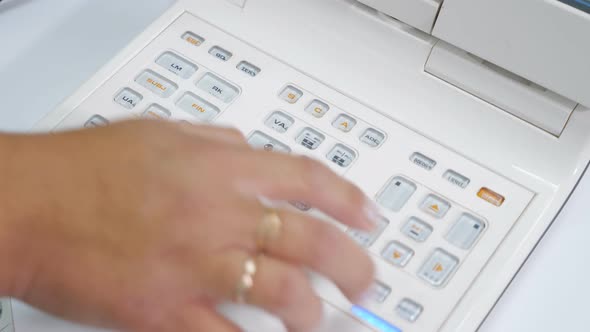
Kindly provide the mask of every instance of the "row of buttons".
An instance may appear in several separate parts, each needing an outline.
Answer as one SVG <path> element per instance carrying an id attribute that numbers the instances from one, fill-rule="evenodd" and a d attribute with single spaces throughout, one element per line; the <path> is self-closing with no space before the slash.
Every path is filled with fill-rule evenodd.
<path id="1" fill-rule="evenodd" d="M 405 298 L 400 301 L 396 307 L 396 311 L 398 315 L 407 320 L 413 322 L 417 320 L 421 314 L 423 310 L 423 306 L 416 302 L 407 298 Z M 390 295 L 392 291 L 390 287 L 383 283 L 379 281 L 375 281 L 368 292 L 368 300 L 378 303 L 384 303 L 385 301 Z"/>
<path id="2" fill-rule="evenodd" d="M 260 68 L 246 61 L 242 61 L 235 67 L 240 71 L 251 77 L 255 77 L 261 72 Z M 219 46 L 213 46 L 208 53 L 220 60 L 225 62 L 230 60 L 233 56 L 232 52 L 229 51 Z M 186 41 L 194 46 L 201 46 L 205 42 L 204 38 L 191 32 L 187 32 L 182 35 L 182 39 Z"/>
<path id="3" fill-rule="evenodd" d="M 376 148 L 382 144 L 385 139 L 385 134 L 378 130 L 373 128 L 367 128 L 359 138 L 361 142 L 371 147 Z M 358 121 L 346 114 L 340 113 L 332 122 L 332 126 L 337 129 L 345 133 L 349 132 L 357 125 Z M 317 118 L 323 118 L 331 108 L 328 104 L 318 99 L 314 99 L 303 109 L 308 113 Z M 291 85 L 287 85 L 279 95 L 280 98 L 291 104 L 297 103 L 303 96 L 303 91 Z"/>

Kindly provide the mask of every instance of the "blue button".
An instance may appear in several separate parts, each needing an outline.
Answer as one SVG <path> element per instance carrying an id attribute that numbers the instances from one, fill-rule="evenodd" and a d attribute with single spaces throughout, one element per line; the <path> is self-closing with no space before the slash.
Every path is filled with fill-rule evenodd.
<path id="1" fill-rule="evenodd" d="M 402 330 L 394 326 L 380 317 L 365 309 L 359 306 L 354 305 L 351 309 L 351 312 L 359 319 L 363 322 L 381 332 L 402 332 Z"/>

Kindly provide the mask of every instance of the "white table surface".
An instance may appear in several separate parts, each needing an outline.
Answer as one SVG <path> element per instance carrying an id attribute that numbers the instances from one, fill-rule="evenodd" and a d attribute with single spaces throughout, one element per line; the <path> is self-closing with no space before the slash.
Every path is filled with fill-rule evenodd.
<path id="1" fill-rule="evenodd" d="M 7 4 L 0 6 L 0 77 L 2 84 L 0 90 L 0 131 L 25 131 L 72 92 L 106 62 L 123 46 L 171 4 L 174 0 L 8 0 Z M 586 175 L 567 205 L 485 322 L 479 331 L 526 332 L 589 331 L 590 316 L 586 299 L 590 298 L 590 285 L 587 278 L 590 267 L 586 265 L 590 258 L 587 242 L 590 231 L 590 219 L 587 209 L 590 198 L 590 175 Z M 92 331 L 51 319 L 45 315 L 17 304 L 16 316 L 20 323 L 18 332 L 49 331 Z"/>

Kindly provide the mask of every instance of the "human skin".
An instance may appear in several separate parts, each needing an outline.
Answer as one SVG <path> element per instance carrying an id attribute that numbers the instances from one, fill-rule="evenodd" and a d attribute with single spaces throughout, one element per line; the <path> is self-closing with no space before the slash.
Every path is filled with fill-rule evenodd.
<path id="1" fill-rule="evenodd" d="M 266 211 L 259 198 L 275 201 L 304 201 L 348 226 L 370 230 L 378 212 L 361 191 L 319 163 L 308 158 L 252 150 L 239 132 L 234 130 L 157 121 L 132 121 L 96 129 L 41 135 L 0 135 L 0 257 L 4 267 L 0 277 L 0 296 L 12 296 L 44 310 L 70 320 L 127 331 L 240 331 L 237 327 L 216 312 L 216 304 L 232 300 L 246 259 L 254 257 L 258 266 L 253 288 L 247 294 L 246 301 L 279 316 L 290 331 L 310 331 L 321 319 L 321 303 L 304 272 L 310 268 L 330 278 L 351 301 L 357 301 L 372 282 L 374 270 L 371 260 L 352 240 L 332 225 L 291 209 L 278 210 L 283 223 L 278 237 L 267 244 L 264 256 L 256 250 L 256 230 Z"/>

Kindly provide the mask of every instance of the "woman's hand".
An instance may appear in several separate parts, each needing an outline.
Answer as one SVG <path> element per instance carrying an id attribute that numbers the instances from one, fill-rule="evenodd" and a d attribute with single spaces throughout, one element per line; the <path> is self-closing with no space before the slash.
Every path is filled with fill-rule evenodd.
<path id="1" fill-rule="evenodd" d="M 258 198 L 264 197 L 274 201 L 305 201 L 349 226 L 370 230 L 375 211 L 360 190 L 312 159 L 252 150 L 236 130 L 150 121 L 138 121 L 118 124 L 105 128 L 51 135 L 4 137 L 12 157 L 0 168 L 6 177 L 0 203 L 6 202 L 6 216 L 11 216 L 10 237 L 5 237 L 18 252 L 20 262 L 9 294 L 40 308 L 68 319 L 114 328 L 137 331 L 238 331 L 236 327 L 215 312 L 215 304 L 232 300 L 246 260 L 256 256 L 256 231 L 266 211 Z M 278 315 L 291 331 L 309 330 L 321 319 L 321 303 L 312 289 L 303 269 L 312 269 L 332 279 L 351 300 L 357 300 L 372 282 L 373 266 L 368 256 L 337 228 L 304 214 L 281 209 L 279 215 L 283 222 L 279 235 L 266 245 L 266 254 L 256 259 L 258 267 L 253 288 L 248 291 L 246 301 Z"/>

